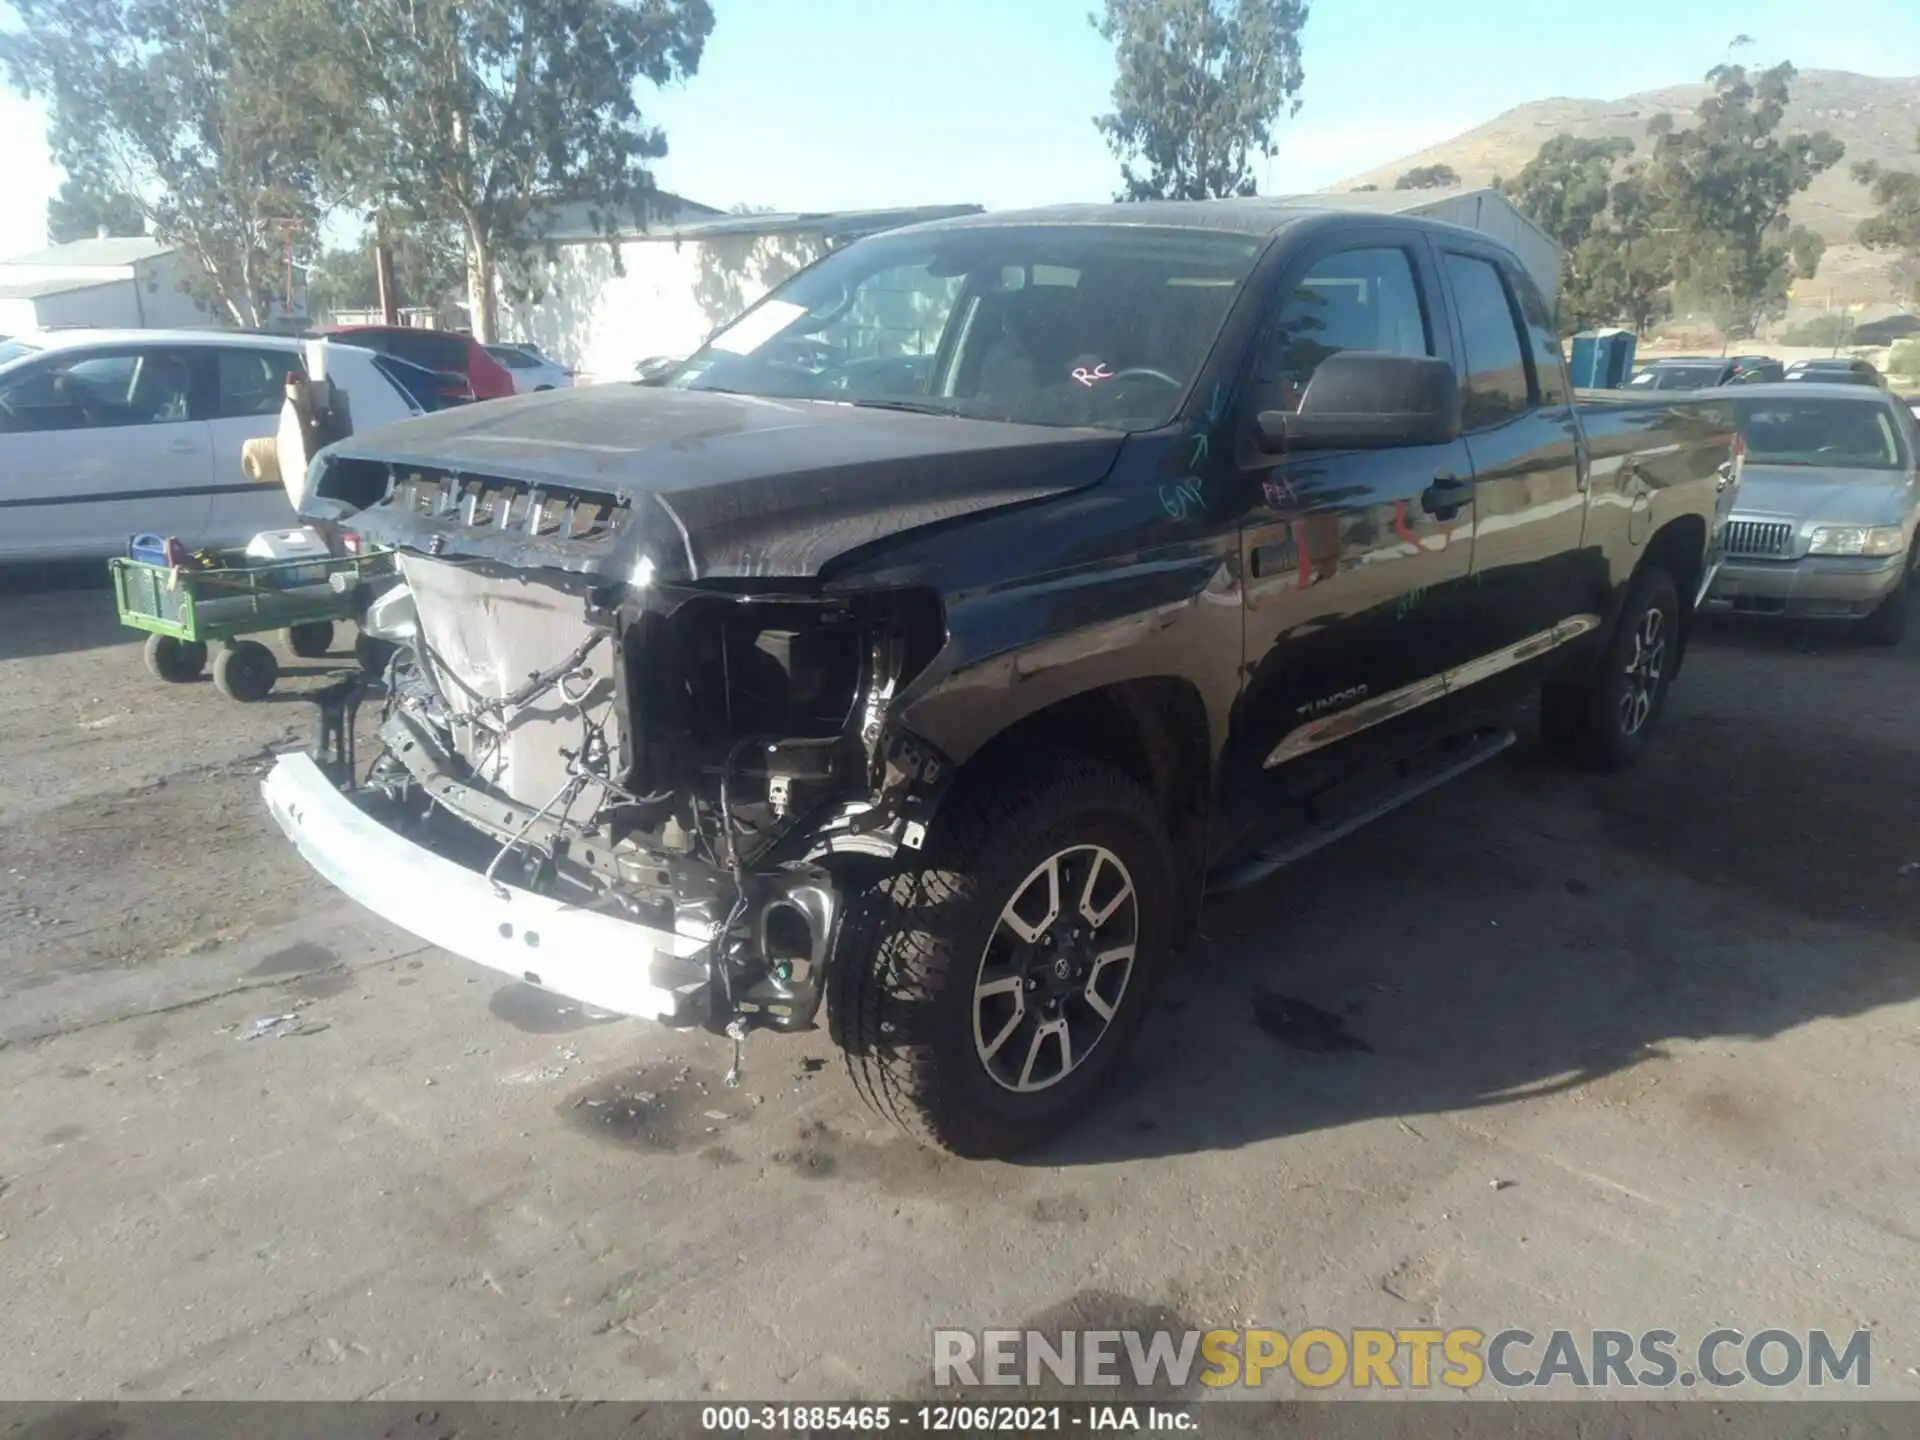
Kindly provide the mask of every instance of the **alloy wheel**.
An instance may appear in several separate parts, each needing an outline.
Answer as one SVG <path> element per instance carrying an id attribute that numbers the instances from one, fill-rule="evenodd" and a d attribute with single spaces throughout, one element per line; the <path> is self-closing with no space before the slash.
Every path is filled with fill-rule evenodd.
<path id="1" fill-rule="evenodd" d="M 1126 866 L 1109 848 L 1084 843 L 1059 850 L 1030 871 L 1002 908 L 982 955 L 973 993 L 973 1027 L 977 1058 L 1000 1087 L 1020 1093 L 1043 1091 L 1067 1079 L 1086 1059 L 1108 1031 L 1123 1002 L 1132 976 L 1140 931 L 1137 890 Z"/>
<path id="2" fill-rule="evenodd" d="M 1638 734 L 1650 717 L 1659 693 L 1667 649 L 1664 611 L 1656 607 L 1647 610 L 1633 634 L 1633 645 L 1626 667 L 1627 682 L 1619 703 L 1620 732 L 1627 737 Z"/>

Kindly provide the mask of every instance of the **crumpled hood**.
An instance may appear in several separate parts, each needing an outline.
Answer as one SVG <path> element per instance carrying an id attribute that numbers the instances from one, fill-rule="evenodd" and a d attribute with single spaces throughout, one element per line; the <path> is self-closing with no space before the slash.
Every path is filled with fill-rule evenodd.
<path id="1" fill-rule="evenodd" d="M 1901 524 L 1910 502 L 1907 474 L 1900 471 L 1848 468 L 1819 469 L 1797 466 L 1771 466 L 1748 462 L 1742 474 L 1736 514 L 1774 517 L 1802 522 L 1868 526 Z"/>
<path id="2" fill-rule="evenodd" d="M 353 523 L 371 541 L 627 579 L 645 559 L 662 578 L 817 575 L 830 563 L 878 540 L 926 525 L 1077 490 L 1104 478 L 1125 439 L 1119 433 L 970 420 L 832 403 L 610 384 L 458 407 L 350 437 L 317 456 L 315 486 L 326 494 L 328 469 L 370 463 L 401 476 L 417 472 L 450 479 L 441 513 L 388 501 L 364 511 Z M 464 480 L 502 481 L 531 489 L 625 501 L 627 513 L 613 535 L 596 542 L 544 538 L 519 525 L 463 513 L 452 497 Z"/>

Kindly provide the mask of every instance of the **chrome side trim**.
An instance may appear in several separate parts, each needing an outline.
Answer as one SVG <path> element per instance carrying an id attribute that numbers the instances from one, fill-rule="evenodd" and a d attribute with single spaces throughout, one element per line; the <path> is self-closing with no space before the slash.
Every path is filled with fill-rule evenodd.
<path id="1" fill-rule="evenodd" d="M 1602 622 L 1598 615 L 1582 614 L 1568 619 L 1544 631 L 1387 694 L 1364 701 L 1344 711 L 1299 726 L 1282 738 L 1262 766 L 1270 769 L 1402 715 L 1540 657 L 1598 629 Z"/>

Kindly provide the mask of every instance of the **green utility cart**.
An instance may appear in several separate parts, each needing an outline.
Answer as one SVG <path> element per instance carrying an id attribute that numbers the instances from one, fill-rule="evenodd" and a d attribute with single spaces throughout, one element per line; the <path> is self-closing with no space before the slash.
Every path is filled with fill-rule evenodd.
<path id="1" fill-rule="evenodd" d="M 244 703 L 261 700 L 271 691 L 279 675 L 278 661 L 268 646 L 243 637 L 282 629 L 290 652 L 301 658 L 318 658 L 331 652 L 335 624 L 353 616 L 354 592 L 365 579 L 391 570 L 391 552 L 261 562 L 236 551 L 219 553 L 210 567 L 171 566 L 134 558 L 114 558 L 110 563 L 120 623 L 147 633 L 144 661 L 157 678 L 174 684 L 196 680 L 207 666 L 210 645 L 218 645 L 212 657 L 213 682 L 224 696 Z"/>

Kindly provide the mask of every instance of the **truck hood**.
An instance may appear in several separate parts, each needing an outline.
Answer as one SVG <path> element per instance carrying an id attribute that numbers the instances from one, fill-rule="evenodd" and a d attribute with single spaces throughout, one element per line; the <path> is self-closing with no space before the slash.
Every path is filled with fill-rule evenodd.
<path id="1" fill-rule="evenodd" d="M 810 577 L 858 549 L 908 530 L 1085 488 L 1107 475 L 1125 438 L 1119 432 L 999 423 L 824 402 L 611 384 L 458 407 L 347 438 L 318 455 L 309 491 L 321 495 L 365 487 L 369 465 L 400 480 L 417 474 L 440 485 L 441 500 L 395 496 L 360 513 L 353 527 L 378 543 L 617 578 Z M 541 531 L 538 518 L 523 524 L 519 491 L 612 506 L 616 522 L 590 539 Z M 358 485 L 328 485 L 334 471 L 359 475 Z"/>
<path id="2" fill-rule="evenodd" d="M 1902 522 L 1910 502 L 1907 474 L 1899 471 L 1842 468 L 1820 469 L 1798 466 L 1771 466 L 1749 462 L 1744 468 L 1735 513 L 1771 516 L 1798 521 L 1852 525 L 1890 525 Z"/>

